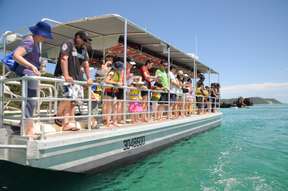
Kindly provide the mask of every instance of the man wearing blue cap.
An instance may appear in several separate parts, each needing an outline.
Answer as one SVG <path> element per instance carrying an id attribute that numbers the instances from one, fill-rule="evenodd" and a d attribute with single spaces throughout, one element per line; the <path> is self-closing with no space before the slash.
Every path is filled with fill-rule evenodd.
<path id="1" fill-rule="evenodd" d="M 50 25 L 46 23 L 41 21 L 34 26 L 29 27 L 30 32 L 31 30 L 32 35 L 28 35 L 28 36 L 24 38 L 20 46 L 18 46 L 13 55 L 13 59 L 19 64 L 16 69 L 15 73 L 19 76 L 40 76 L 39 67 L 40 69 L 40 52 L 39 43 L 47 40 L 48 39 L 52 39 L 51 29 Z M 33 120 L 29 119 L 32 118 L 37 104 L 36 100 L 29 100 L 28 98 L 25 108 L 25 121 L 21 121 L 24 123 L 25 131 L 26 136 L 33 137 L 34 133 L 33 132 Z M 27 86 L 28 89 L 27 94 L 28 92 L 27 98 L 36 97 L 37 91 L 39 87 L 37 80 L 29 80 Z"/>

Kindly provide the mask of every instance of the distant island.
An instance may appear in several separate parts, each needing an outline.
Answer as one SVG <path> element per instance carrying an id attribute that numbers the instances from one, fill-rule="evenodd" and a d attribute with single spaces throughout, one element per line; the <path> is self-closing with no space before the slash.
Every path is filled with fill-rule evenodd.
<path id="1" fill-rule="evenodd" d="M 260 104 L 282 104 L 281 102 L 273 98 L 268 98 L 254 97 L 242 98 L 244 97 L 239 97 L 239 98 L 221 99 L 220 107 L 223 108 L 236 107 L 240 107 L 251 106 L 255 104 L 255 105 Z"/>

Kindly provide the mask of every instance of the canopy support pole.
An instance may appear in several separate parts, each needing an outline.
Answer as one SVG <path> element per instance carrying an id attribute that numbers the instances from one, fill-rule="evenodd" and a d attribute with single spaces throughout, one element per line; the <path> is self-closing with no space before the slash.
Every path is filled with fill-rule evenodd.
<path id="1" fill-rule="evenodd" d="M 0 86 L 0 128 L 3 128 L 4 110 L 3 112 L 4 108 L 4 81 L 3 82 L 2 79 L 4 80 L 5 72 L 5 66 L 2 62 L 2 76 L 0 78 L 1 81 Z M 3 42 L 3 48 L 4 58 L 6 55 L 6 35 L 4 34 L 2 34 Z"/>
<path id="2" fill-rule="evenodd" d="M 169 86 L 168 93 L 168 119 L 171 119 L 172 118 L 171 101 L 171 97 L 170 90 L 171 86 L 169 85 L 171 85 L 170 80 L 170 67 L 171 65 L 170 56 L 171 58 L 170 54 L 171 56 L 170 51 L 170 46 L 168 45 L 167 44 L 168 48 L 167 46 L 167 51 L 168 55 L 167 53 L 168 65 L 168 71 L 167 75 L 168 79 L 168 88 Z"/>
<path id="3" fill-rule="evenodd" d="M 209 113 L 211 113 L 212 109 L 212 102 L 210 98 L 210 96 L 208 93 L 208 103 L 209 107 L 208 108 Z M 209 88 L 211 88 L 211 71 L 209 67 L 208 74 L 208 78 Z"/>
<path id="4" fill-rule="evenodd" d="M 123 106 L 123 119 L 125 124 L 126 122 L 127 115 L 126 117 L 127 109 L 128 107 L 127 106 L 128 102 L 127 104 L 127 73 L 126 75 L 127 69 L 126 71 L 127 65 L 127 27 L 128 23 L 127 19 L 125 19 L 124 24 L 124 81 L 123 102 L 124 103 Z"/>
<path id="5" fill-rule="evenodd" d="M 211 87 L 211 71 L 209 67 L 208 73 L 208 77 L 209 87 Z"/>
<path id="6" fill-rule="evenodd" d="M 196 61 L 194 57 L 193 58 L 193 77 L 194 81 L 193 79 L 194 83 L 193 85 L 194 87 L 194 110 L 193 108 L 194 112 L 197 106 L 196 93 L 197 86 L 196 88 L 197 84 L 197 81 L 196 83 L 197 77 L 197 70 Z"/>
<path id="7" fill-rule="evenodd" d="M 5 33 L 2 35 L 3 39 L 3 52 L 5 58 L 6 55 L 6 33 Z M 2 75 L 4 79 L 5 73 L 5 66 L 2 62 Z"/>

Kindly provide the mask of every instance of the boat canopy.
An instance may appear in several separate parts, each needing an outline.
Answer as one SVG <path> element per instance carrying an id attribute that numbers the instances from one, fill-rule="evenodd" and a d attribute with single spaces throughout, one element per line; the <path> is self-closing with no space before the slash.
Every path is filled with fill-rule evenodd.
<path id="1" fill-rule="evenodd" d="M 72 39 L 77 31 L 82 30 L 87 32 L 92 41 L 92 49 L 99 50 L 104 50 L 113 47 L 123 40 L 125 25 L 125 21 L 127 21 L 127 43 L 137 44 L 140 50 L 152 52 L 153 54 L 167 59 L 167 52 L 170 47 L 170 53 L 171 63 L 181 67 L 183 67 L 192 71 L 194 63 L 195 62 L 197 67 L 197 71 L 204 73 L 218 74 L 216 71 L 203 64 L 192 54 L 186 53 L 178 49 L 174 46 L 162 40 L 156 36 L 123 17 L 115 14 L 111 14 L 109 15 L 91 17 L 87 17 L 82 19 L 64 23 L 56 22 L 49 19 L 43 19 L 43 20 L 52 24 L 53 28 L 53 39 L 46 42 L 42 45 L 42 54 L 49 59 L 55 60 L 59 53 L 59 48 L 62 43 L 68 39 Z M 16 42 L 12 42 L 7 44 L 6 48 L 12 50 L 16 47 Z"/>

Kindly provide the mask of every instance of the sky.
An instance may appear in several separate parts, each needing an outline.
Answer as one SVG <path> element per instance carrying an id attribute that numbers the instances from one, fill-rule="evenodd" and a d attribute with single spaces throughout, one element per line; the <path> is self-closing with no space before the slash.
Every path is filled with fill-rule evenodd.
<path id="1" fill-rule="evenodd" d="M 14 30 L 33 25 L 42 18 L 46 17 L 63 22 L 86 17 L 115 13 L 125 17 L 159 37 L 186 52 L 196 52 L 195 43 L 195 37 L 197 37 L 197 54 L 202 62 L 220 73 L 220 80 L 222 87 L 222 97 L 226 98 L 242 96 L 255 96 L 273 98 L 288 103 L 288 0 L 180 0 L 176 1 L 170 0 L 147 0 L 143 1 L 129 0 L 91 0 L 73 1 L 69 0 L 53 1 L 37 1 L 27 0 L 23 1 L 9 0 L 0 0 L 0 33 L 9 30 Z M 218 78 L 212 76 L 213 80 Z"/>

